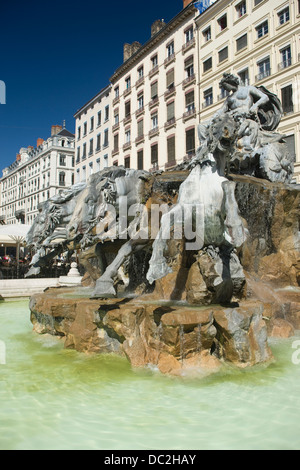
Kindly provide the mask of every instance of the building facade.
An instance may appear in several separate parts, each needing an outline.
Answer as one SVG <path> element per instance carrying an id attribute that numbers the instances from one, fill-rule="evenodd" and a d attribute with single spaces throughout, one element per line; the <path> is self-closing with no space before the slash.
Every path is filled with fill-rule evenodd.
<path id="1" fill-rule="evenodd" d="M 284 114 L 277 132 L 287 135 L 286 140 L 291 153 L 295 156 L 295 170 L 294 181 L 300 183 L 300 26 L 300 2 L 296 0 L 237 0 L 228 2 L 228 0 L 218 0 L 197 17 L 195 21 L 197 30 L 197 44 L 200 59 L 199 68 L 198 95 L 200 99 L 198 106 L 199 121 L 206 121 L 219 109 L 225 99 L 224 90 L 220 90 L 219 83 L 224 72 L 229 72 L 238 75 L 243 83 L 258 86 L 262 85 L 278 96 L 281 100 Z"/>
<path id="2" fill-rule="evenodd" d="M 0 219 L 1 223 L 10 224 L 24 224 L 31 225 L 38 212 L 39 204 L 44 202 L 55 195 L 74 184 L 75 154 L 74 148 L 75 136 L 67 130 L 61 126 L 52 126 L 51 135 L 46 141 L 38 138 L 36 147 L 21 148 L 16 160 L 13 164 L 3 170 L 3 175 L 0 181 Z"/>
<path id="3" fill-rule="evenodd" d="M 166 25 L 163 20 L 156 21 L 151 27 L 151 38 L 142 47 L 138 42 L 124 45 L 124 62 L 115 72 L 111 78 L 112 88 L 112 149 L 111 156 L 113 165 L 121 165 L 132 168 L 149 170 L 170 168 L 195 154 L 197 118 L 196 113 L 198 63 L 194 20 L 198 11 L 191 2 L 186 2 L 187 6 L 174 18 Z"/>
<path id="4" fill-rule="evenodd" d="M 75 117 L 76 134 L 75 145 L 76 157 L 75 182 L 86 182 L 90 175 L 101 170 L 106 167 L 111 165 L 111 149 L 110 151 L 112 126 L 111 121 L 111 86 L 109 85 L 101 91 L 85 105 L 76 112 Z"/>

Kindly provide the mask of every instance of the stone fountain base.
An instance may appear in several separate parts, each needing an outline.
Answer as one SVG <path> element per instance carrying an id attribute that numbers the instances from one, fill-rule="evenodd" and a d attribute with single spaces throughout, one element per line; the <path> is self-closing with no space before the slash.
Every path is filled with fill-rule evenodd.
<path id="1" fill-rule="evenodd" d="M 206 307 L 194 307 L 184 303 L 154 302 L 150 295 L 131 299 L 122 298 L 93 300 L 78 295 L 78 289 L 66 288 L 48 289 L 45 293 L 33 296 L 30 301 L 31 319 L 35 331 L 41 334 L 46 333 L 63 337 L 65 347 L 88 353 L 113 353 L 127 357 L 133 367 L 143 367 L 150 366 L 158 369 L 161 373 L 173 375 L 185 375 L 189 374 L 204 375 L 218 371 L 225 363 L 244 368 L 273 360 L 267 341 L 267 327 L 263 318 L 264 306 L 263 302 L 246 300 L 235 306 L 223 307 L 218 305 Z"/>

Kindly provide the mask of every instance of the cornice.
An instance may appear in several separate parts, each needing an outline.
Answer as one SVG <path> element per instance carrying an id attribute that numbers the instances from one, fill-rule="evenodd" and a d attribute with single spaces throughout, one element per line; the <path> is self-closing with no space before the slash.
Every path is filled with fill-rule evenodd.
<path id="1" fill-rule="evenodd" d="M 179 24 L 183 23 L 186 19 L 197 11 L 193 3 L 191 3 L 168 23 L 157 33 L 152 37 L 135 53 L 125 62 L 117 69 L 110 79 L 110 81 L 112 84 L 118 80 L 121 76 L 127 73 L 127 71 L 131 69 L 133 65 L 137 62 L 160 42 L 172 32 Z"/>

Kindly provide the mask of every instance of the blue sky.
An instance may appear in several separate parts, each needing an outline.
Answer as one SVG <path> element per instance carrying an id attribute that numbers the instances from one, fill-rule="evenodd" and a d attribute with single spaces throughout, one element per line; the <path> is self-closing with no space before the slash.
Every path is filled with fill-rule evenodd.
<path id="1" fill-rule="evenodd" d="M 11 2 L 4 0 L 0 7 L 1 26 L 0 33 L 1 46 L 0 77 L 6 84 L 6 105 L 0 104 L 0 171 L 14 161 L 20 148 L 31 145 L 36 146 L 37 138 L 49 138 L 52 124 L 61 124 L 65 119 L 67 129 L 74 133 L 75 125 L 73 115 L 83 105 L 109 83 L 109 79 L 115 70 L 123 63 L 123 43 L 137 41 L 144 43 L 151 37 L 151 24 L 158 19 L 163 19 L 167 22 L 179 13 L 183 6 L 182 0 L 162 1 L 161 0 L 120 2 L 87 0 L 43 0 L 18 0 Z"/>

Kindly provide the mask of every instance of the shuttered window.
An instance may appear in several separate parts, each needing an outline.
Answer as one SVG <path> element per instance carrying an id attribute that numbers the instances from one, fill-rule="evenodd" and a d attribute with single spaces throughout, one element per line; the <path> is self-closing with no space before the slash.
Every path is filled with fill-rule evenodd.
<path id="1" fill-rule="evenodd" d="M 236 40 L 236 44 L 237 50 L 238 51 L 246 47 L 247 47 L 247 42 L 248 44 L 247 37 L 247 33 L 245 34 Z"/>
<path id="2" fill-rule="evenodd" d="M 188 155 L 196 153 L 195 152 L 195 130 L 194 128 L 186 131 L 186 152 Z"/>
<path id="3" fill-rule="evenodd" d="M 218 54 L 219 58 L 219 62 L 221 62 L 227 59 L 228 57 L 228 48 L 226 45 L 226 47 L 219 51 Z"/>
<path id="4" fill-rule="evenodd" d="M 138 158 L 137 156 L 138 162 L 138 170 L 142 170 L 144 169 L 143 154 L 143 150 L 142 150 L 138 152 Z"/>
<path id="5" fill-rule="evenodd" d="M 170 103 L 167 106 L 167 121 L 169 121 L 175 118 L 175 103 L 174 101 Z"/>
<path id="6" fill-rule="evenodd" d="M 175 161 L 175 136 L 171 136 L 173 137 L 168 138 L 167 142 L 167 146 L 168 162 L 170 163 Z"/>
<path id="7" fill-rule="evenodd" d="M 173 69 L 167 73 L 167 88 L 170 88 L 174 86 L 174 69 Z"/>
<path id="8" fill-rule="evenodd" d="M 157 97 L 158 95 L 158 82 L 154 82 L 156 83 L 151 84 L 151 99 L 153 99 Z"/>
<path id="9" fill-rule="evenodd" d="M 206 72 L 212 68 L 212 59 L 211 57 L 209 58 L 203 62 L 203 72 Z"/>
<path id="10" fill-rule="evenodd" d="M 157 164 L 158 162 L 158 144 L 156 144 L 151 147 L 151 163 L 153 164 Z"/>
<path id="11" fill-rule="evenodd" d="M 138 128 L 138 137 L 139 137 L 143 136 L 144 132 L 144 123 L 142 119 L 141 121 L 139 121 L 137 126 Z"/>

